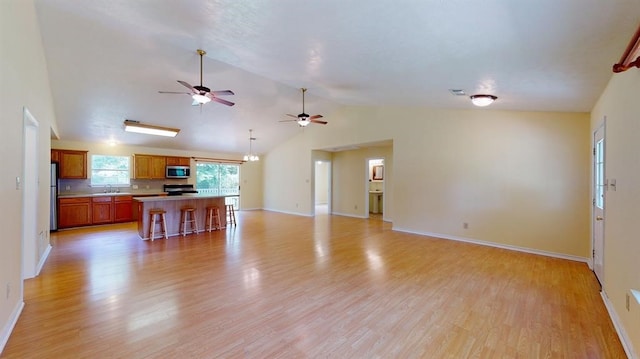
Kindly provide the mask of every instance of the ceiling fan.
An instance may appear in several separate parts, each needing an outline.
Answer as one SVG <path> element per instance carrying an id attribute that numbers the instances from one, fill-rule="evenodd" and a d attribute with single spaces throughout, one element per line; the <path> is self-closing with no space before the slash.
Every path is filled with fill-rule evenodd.
<path id="1" fill-rule="evenodd" d="M 234 95 L 234 91 L 228 90 L 212 91 L 208 88 L 202 85 L 203 69 L 203 57 L 207 53 L 203 50 L 197 48 L 197 52 L 200 56 L 200 85 L 193 86 L 184 81 L 178 80 L 177 82 L 188 88 L 191 91 L 187 92 L 159 91 L 159 93 L 168 94 L 186 94 L 191 96 L 194 100 L 192 105 L 196 106 L 205 104 L 211 101 L 214 101 L 229 106 L 233 106 L 235 103 L 217 97 L 217 96 Z"/>
<path id="2" fill-rule="evenodd" d="M 305 127 L 311 123 L 326 124 L 329 122 L 318 120 L 318 119 L 324 117 L 321 115 L 315 115 L 311 116 L 305 113 L 304 102 L 304 96 L 307 89 L 305 88 L 301 88 L 302 94 L 302 113 L 297 115 L 287 114 L 287 116 L 296 118 L 292 120 L 282 120 L 279 122 L 289 122 L 296 121 L 300 127 Z"/>

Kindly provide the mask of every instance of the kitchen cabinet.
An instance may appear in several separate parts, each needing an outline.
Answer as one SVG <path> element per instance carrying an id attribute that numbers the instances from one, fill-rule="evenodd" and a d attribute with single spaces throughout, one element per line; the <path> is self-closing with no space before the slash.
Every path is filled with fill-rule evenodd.
<path id="1" fill-rule="evenodd" d="M 92 211 L 92 202 L 90 197 L 80 197 L 76 198 L 59 198 L 58 214 L 59 212 L 58 221 L 58 228 L 65 228 L 83 226 L 92 224 L 91 209 Z"/>
<path id="2" fill-rule="evenodd" d="M 114 222 L 118 223 L 121 222 L 128 222 L 133 221 L 133 211 L 132 204 L 133 206 L 132 196 L 114 196 Z"/>
<path id="3" fill-rule="evenodd" d="M 92 206 L 91 210 L 92 216 L 92 224 L 100 224 L 113 223 L 114 218 L 113 203 L 113 196 L 103 196 L 101 197 L 92 197 Z"/>
<path id="4" fill-rule="evenodd" d="M 190 166 L 190 158 L 188 157 L 166 157 L 166 165 L 169 166 Z"/>
<path id="5" fill-rule="evenodd" d="M 134 157 L 134 171 L 136 179 L 165 179 L 166 160 L 166 156 L 145 155 L 136 154 Z"/>
<path id="6" fill-rule="evenodd" d="M 87 179 L 87 151 L 73 150 L 69 150 L 51 149 L 51 162 L 59 162 L 59 178 L 64 179 Z"/>

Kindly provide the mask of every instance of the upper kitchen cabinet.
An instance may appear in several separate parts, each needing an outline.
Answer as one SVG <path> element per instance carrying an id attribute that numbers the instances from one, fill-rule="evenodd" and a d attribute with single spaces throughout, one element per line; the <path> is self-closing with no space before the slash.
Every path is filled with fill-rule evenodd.
<path id="1" fill-rule="evenodd" d="M 87 151 L 73 150 L 69 150 L 51 149 L 51 162 L 59 162 L 59 178 L 64 179 L 87 179 Z"/>
<path id="2" fill-rule="evenodd" d="M 134 154 L 134 171 L 136 179 L 164 179 L 167 161 L 165 156 L 144 155 L 138 154 Z"/>
<path id="3" fill-rule="evenodd" d="M 166 157 L 166 165 L 169 166 L 190 166 L 190 158 L 188 157 Z"/>

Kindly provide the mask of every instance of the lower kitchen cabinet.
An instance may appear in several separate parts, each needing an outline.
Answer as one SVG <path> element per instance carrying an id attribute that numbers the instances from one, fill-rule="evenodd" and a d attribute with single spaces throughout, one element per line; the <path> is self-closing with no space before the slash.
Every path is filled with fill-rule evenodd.
<path id="1" fill-rule="evenodd" d="M 92 206 L 91 197 L 83 197 L 79 198 L 59 198 L 58 228 L 65 228 L 90 225 L 92 222 L 91 212 Z"/>
<path id="2" fill-rule="evenodd" d="M 113 205 L 113 197 L 109 196 L 102 197 L 96 197 L 92 198 L 92 224 L 102 224 L 113 223 L 114 218 Z"/>
<path id="3" fill-rule="evenodd" d="M 132 196 L 114 196 L 114 222 L 118 223 L 121 222 L 128 222 L 133 221 L 133 210 L 132 206 L 133 206 Z"/>
<path id="4" fill-rule="evenodd" d="M 129 222 L 134 220 L 133 205 L 132 195 L 112 196 L 108 196 L 89 197 L 59 198 L 58 228 L 68 228 L 92 225 Z"/>

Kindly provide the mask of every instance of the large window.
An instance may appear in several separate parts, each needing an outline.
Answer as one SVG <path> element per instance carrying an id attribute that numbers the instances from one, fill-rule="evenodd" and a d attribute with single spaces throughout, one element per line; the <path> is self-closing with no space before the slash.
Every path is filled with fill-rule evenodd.
<path id="1" fill-rule="evenodd" d="M 91 162 L 91 186 L 126 186 L 130 185 L 130 157 L 127 156 L 92 155 Z"/>
<path id="2" fill-rule="evenodd" d="M 218 195 L 239 195 L 239 170 L 240 166 L 237 164 L 231 164 L 207 162 L 196 162 L 196 187 L 199 193 L 204 193 Z"/>

